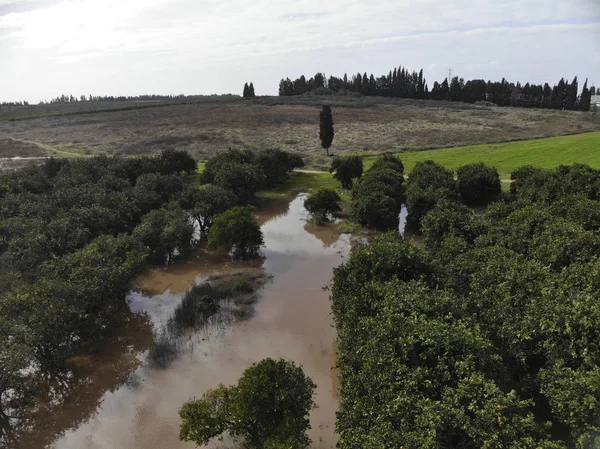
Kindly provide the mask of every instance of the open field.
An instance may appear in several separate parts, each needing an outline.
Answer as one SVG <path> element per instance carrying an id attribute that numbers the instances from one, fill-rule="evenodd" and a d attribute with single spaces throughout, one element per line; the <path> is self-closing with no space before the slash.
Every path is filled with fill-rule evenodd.
<path id="1" fill-rule="evenodd" d="M 577 135 L 506 143 L 500 144 L 459 147 L 445 149 L 396 153 L 405 165 L 406 174 L 410 172 L 416 163 L 431 159 L 448 168 L 454 169 L 469 163 L 482 162 L 496 167 L 502 179 L 506 180 L 510 178 L 510 172 L 516 168 L 528 164 L 543 168 L 552 168 L 563 164 L 584 163 L 600 170 L 600 132 L 594 132 Z M 341 189 L 339 184 L 329 172 L 295 171 L 285 183 L 274 189 L 259 192 L 257 196 L 267 198 L 277 197 L 300 191 L 306 191 L 320 186 L 336 188 L 345 200 L 350 200 L 349 192 Z M 373 163 L 376 156 L 364 157 L 364 166 L 366 171 Z M 508 184 L 503 184 L 503 190 L 508 192 Z"/>
<path id="2" fill-rule="evenodd" d="M 398 154 L 405 166 L 406 172 L 410 172 L 416 163 L 428 160 L 433 160 L 448 168 L 455 169 L 465 164 L 481 162 L 496 167 L 502 179 L 508 179 L 512 170 L 523 165 L 531 165 L 542 168 L 552 168 L 562 165 L 569 165 L 575 163 L 581 163 L 589 165 L 594 168 L 600 169 L 600 132 L 592 132 L 583 134 L 515 142 L 458 147 L 445 149 L 410 152 Z M 364 159 L 365 169 L 371 166 L 375 158 L 369 157 Z"/>
<path id="3" fill-rule="evenodd" d="M 198 159 L 204 159 L 228 147 L 258 148 L 277 147 L 302 154 L 310 167 L 323 167 L 329 164 L 318 138 L 318 117 L 320 105 L 326 103 L 332 104 L 336 135 L 331 149 L 335 154 L 414 150 L 509 141 L 579 133 L 600 130 L 600 116 L 588 113 L 475 106 L 470 104 L 369 97 L 331 97 L 262 97 L 251 100 L 231 98 L 182 104 L 162 103 L 129 110 L 87 110 L 85 104 L 44 106 L 38 111 L 37 106 L 26 109 L 27 116 L 44 115 L 38 118 L 11 120 L 10 112 L 0 112 L 0 157 L 31 155 L 56 155 L 129 154 L 154 153 L 166 148 L 185 149 Z M 100 108 L 91 102 L 88 107 Z M 122 107 L 132 106 L 123 102 Z"/>

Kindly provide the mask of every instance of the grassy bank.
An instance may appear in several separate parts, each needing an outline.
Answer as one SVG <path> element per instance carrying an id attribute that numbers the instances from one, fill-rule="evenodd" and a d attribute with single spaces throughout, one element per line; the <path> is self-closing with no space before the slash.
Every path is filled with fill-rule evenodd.
<path id="1" fill-rule="evenodd" d="M 327 172 L 318 173 L 310 172 L 294 172 L 283 184 L 272 189 L 260 191 L 256 196 L 263 198 L 275 198 L 299 192 L 307 192 L 318 187 L 330 187 L 336 189 L 344 199 L 350 199 L 349 192 L 341 189 L 339 182 L 335 180 L 331 174 Z"/>
<path id="2" fill-rule="evenodd" d="M 398 155 L 404 163 L 407 172 L 411 171 L 415 164 L 427 160 L 433 160 L 448 168 L 454 169 L 469 163 L 483 162 L 489 165 L 495 166 L 503 179 L 509 178 L 511 170 L 524 165 L 531 165 L 543 168 L 552 168 L 565 164 L 582 163 L 587 164 L 594 168 L 600 168 L 600 131 L 582 134 L 495 144 L 489 144 L 457 147 L 444 149 L 399 153 Z M 376 157 L 368 157 L 364 159 L 365 169 L 371 166 Z"/>

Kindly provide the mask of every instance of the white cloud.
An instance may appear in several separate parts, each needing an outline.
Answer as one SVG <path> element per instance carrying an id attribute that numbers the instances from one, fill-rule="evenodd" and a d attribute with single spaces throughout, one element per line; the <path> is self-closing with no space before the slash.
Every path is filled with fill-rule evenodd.
<path id="1" fill-rule="evenodd" d="M 155 93 L 174 86 L 164 86 L 162 74 L 177 74 L 182 92 L 197 92 L 197 84 L 182 81 L 206 75 L 208 66 L 216 75 L 213 90 L 237 91 L 239 81 L 250 77 L 266 79 L 310 73 L 318 67 L 336 74 L 349 70 L 368 70 L 379 74 L 400 63 L 416 68 L 427 67 L 426 76 L 439 78 L 451 63 L 471 73 L 491 73 L 491 78 L 523 78 L 522 73 L 532 73 L 514 66 L 509 59 L 548 65 L 536 68 L 539 77 L 545 68 L 551 80 L 557 73 L 550 63 L 584 72 L 600 73 L 597 56 L 600 51 L 600 4 L 595 0 L 571 0 L 560 2 L 541 0 L 498 0 L 485 2 L 429 0 L 361 0 L 335 1 L 299 0 L 295 2 L 271 0 L 63 0 L 37 9 L 0 15 L 0 64 L 7 69 L 0 80 L 2 91 L 30 99 L 32 88 L 25 83 L 35 82 L 35 92 L 46 92 L 45 97 L 75 88 L 93 88 L 92 93 L 136 93 L 141 84 Z M 565 38 L 573 49 L 559 56 L 549 45 L 563 47 Z M 51 69 L 36 76 L 29 72 L 40 64 Z M 487 56 L 472 60 L 482 46 L 487 47 Z M 584 47 L 586 52 L 578 63 L 572 55 Z M 271 94 L 276 90 L 276 82 L 263 89 Z M 0 6 L 17 3 L 13 0 L 0 0 Z M 301 59 L 305 65 L 293 70 Z M 227 72 L 237 63 L 235 74 Z M 145 76 L 144 83 L 138 83 L 139 76 Z"/>

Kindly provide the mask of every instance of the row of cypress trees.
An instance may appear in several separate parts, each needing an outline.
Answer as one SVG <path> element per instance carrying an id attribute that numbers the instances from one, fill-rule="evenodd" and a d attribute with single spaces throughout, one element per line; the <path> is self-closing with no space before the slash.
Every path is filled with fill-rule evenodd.
<path id="1" fill-rule="evenodd" d="M 281 80 L 279 86 L 279 96 L 300 95 L 316 91 L 322 87 L 334 92 L 353 92 L 368 96 L 376 96 L 454 101 L 472 103 L 479 101 L 489 101 L 501 106 L 505 106 L 589 111 L 591 103 L 591 98 L 597 91 L 594 86 L 588 87 L 587 78 L 579 96 L 577 76 L 570 82 L 563 78 L 552 87 L 547 83 L 538 85 L 531 83 L 522 84 L 510 82 L 503 78 L 500 82 L 486 81 L 482 79 L 466 81 L 456 76 L 451 79 L 446 78 L 440 83 L 436 81 L 430 91 L 422 69 L 417 72 L 409 70 L 401 66 L 378 78 L 372 75 L 358 73 L 350 78 L 346 74 L 341 78 L 331 76 L 327 79 L 323 73 L 318 73 L 308 81 L 304 75 L 292 81 L 289 77 Z"/>

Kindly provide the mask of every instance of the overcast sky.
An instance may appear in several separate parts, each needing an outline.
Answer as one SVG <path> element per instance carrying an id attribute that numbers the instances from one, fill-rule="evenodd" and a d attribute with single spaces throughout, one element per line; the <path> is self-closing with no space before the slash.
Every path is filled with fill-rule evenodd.
<path id="1" fill-rule="evenodd" d="M 581 86 L 586 77 L 600 87 L 600 0 L 285 0 L 0 0 L 0 101 L 49 99 L 62 93 L 104 95 L 241 93 L 244 82 L 253 81 L 257 95 L 276 94 L 281 77 L 311 76 L 318 71 L 337 76 L 367 71 L 378 76 L 399 65 L 417 70 L 423 67 L 430 89 L 434 80 L 443 80 L 451 66 L 453 74 L 467 79 L 478 78 L 554 84 L 561 77 L 579 76 Z"/>

